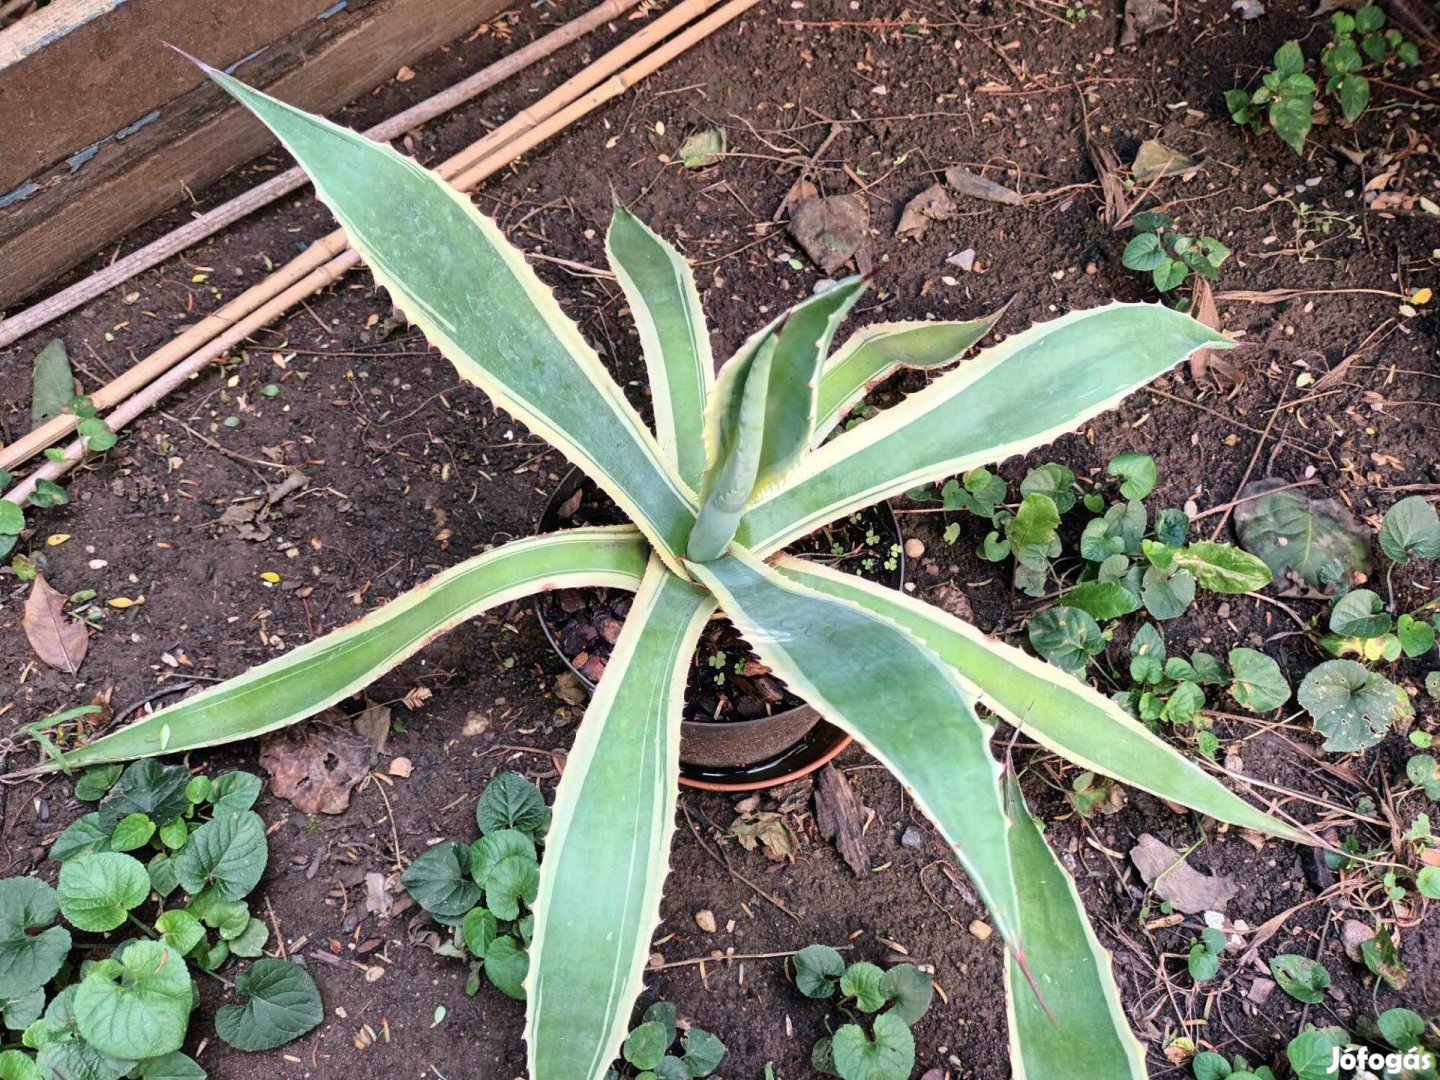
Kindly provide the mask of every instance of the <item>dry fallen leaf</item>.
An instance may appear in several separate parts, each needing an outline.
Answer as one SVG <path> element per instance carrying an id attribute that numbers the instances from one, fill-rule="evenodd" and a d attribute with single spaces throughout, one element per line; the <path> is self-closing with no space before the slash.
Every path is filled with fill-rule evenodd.
<path id="1" fill-rule="evenodd" d="M 947 185 L 958 193 L 987 201 L 1008 205 L 1022 205 L 1023 199 L 1018 193 L 1003 185 L 958 167 L 953 167 L 946 170 L 945 177 Z"/>
<path id="2" fill-rule="evenodd" d="M 845 195 L 832 197 L 804 199 L 792 205 L 788 231 L 806 253 L 827 275 L 835 272 L 856 256 L 864 242 L 868 218 L 864 205 L 857 196 Z"/>
<path id="3" fill-rule="evenodd" d="M 1239 887 L 1230 877 L 1205 874 L 1191 867 L 1180 853 L 1149 833 L 1141 835 L 1129 855 L 1145 881 L 1161 899 L 1172 902 L 1176 910 L 1189 914 L 1196 914 L 1206 911 L 1223 911 Z"/>
<path id="4" fill-rule="evenodd" d="M 389 763 L 388 771 L 391 776 L 402 778 L 407 778 L 412 775 L 414 767 L 413 763 L 408 757 L 396 757 Z"/>
<path id="5" fill-rule="evenodd" d="M 944 185 L 936 183 L 913 197 L 904 208 L 895 235 L 902 239 L 921 239 L 932 221 L 946 221 L 954 215 L 956 207 Z"/>
<path id="6" fill-rule="evenodd" d="M 75 675 L 88 650 L 88 631 L 83 623 L 67 619 L 64 613 L 66 598 L 51 587 L 41 573 L 36 575 L 26 602 L 22 622 L 28 640 L 37 657 L 49 666 Z"/>
<path id="7" fill-rule="evenodd" d="M 1189 156 L 1165 146 L 1157 140 L 1145 140 L 1138 149 L 1131 169 L 1133 178 L 1138 182 L 1143 183 L 1153 179 L 1186 174 L 1201 168 L 1201 162 Z"/>
<path id="8" fill-rule="evenodd" d="M 349 805 L 351 791 L 367 774 L 375 759 L 375 749 L 370 740 L 356 733 L 349 718 L 341 710 L 330 709 L 309 723 L 266 737 L 262 742 L 260 765 L 271 774 L 273 792 L 307 814 L 343 812 Z"/>

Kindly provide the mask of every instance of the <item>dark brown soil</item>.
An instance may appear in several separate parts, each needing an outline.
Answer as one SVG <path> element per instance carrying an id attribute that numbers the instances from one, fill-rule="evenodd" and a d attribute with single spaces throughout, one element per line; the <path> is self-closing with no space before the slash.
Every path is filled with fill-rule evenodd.
<path id="1" fill-rule="evenodd" d="M 692 722 L 719 723 L 753 720 L 798 708 L 804 704 L 756 655 L 728 619 L 716 618 L 706 623 L 688 672 L 685 719 Z M 546 592 L 536 597 L 537 610 L 552 643 L 577 675 L 593 688 L 603 674 L 630 608 L 630 594 L 607 589 L 583 589 Z M 819 560 L 841 571 L 899 588 L 904 579 L 904 560 L 895 518 L 879 506 L 868 507 L 795 542 L 788 550 L 795 555 Z M 580 476 L 571 493 L 573 473 L 555 490 L 546 506 L 554 508 L 553 528 L 620 524 L 626 520 L 620 508 L 588 478 Z M 542 529 L 551 525 L 551 514 L 542 513 Z"/>
<path id="2" fill-rule="evenodd" d="M 1354 130 L 1320 126 L 1306 158 L 1228 122 L 1222 91 L 1253 82 L 1279 42 L 1299 36 L 1314 60 L 1325 30 L 1296 0 L 1275 0 L 1257 22 L 1238 23 L 1225 0 L 1180 3 L 1178 25 L 1122 49 L 1114 4 L 1070 24 L 1052 4 L 811 6 L 763 1 L 742 19 L 490 183 L 478 200 L 527 250 L 600 267 L 612 192 L 693 257 L 722 358 L 780 306 L 808 294 L 817 275 L 771 220 L 796 171 L 837 126 L 815 182 L 828 194 L 864 192 L 876 288 L 851 325 L 882 319 L 970 317 L 1018 297 L 1001 331 L 1110 299 L 1154 299 L 1148 281 L 1119 265 L 1127 235 L 1106 226 L 1085 135 L 1128 162 L 1143 138 L 1208 158 L 1206 171 L 1156 188 L 1194 233 L 1218 236 L 1237 254 L 1221 271 L 1220 290 L 1309 290 L 1281 303 L 1220 300 L 1224 328 L 1242 333 L 1241 387 L 1221 394 L 1176 373 L 1076 434 L 1000 470 L 1013 486 L 1028 467 L 1054 457 L 1088 479 L 1119 451 L 1154 453 L 1162 481 L 1150 505 L 1223 506 L 1249 476 L 1313 477 L 1371 523 L 1405 491 L 1440 492 L 1435 413 L 1440 304 L 1401 312 L 1396 294 L 1436 284 L 1440 230 L 1433 215 L 1367 213 L 1359 200 L 1379 150 L 1416 146 L 1393 185 L 1436 198 L 1436 90 L 1401 72 Z M 170 401 L 70 485 L 72 504 L 39 514 L 23 546 L 58 589 L 145 600 L 108 614 L 77 680 L 33 663 L 19 623 L 24 586 L 0 577 L 0 722 L 5 732 L 110 689 L 120 710 L 173 680 L 224 677 L 347 621 L 484 547 L 527 534 L 567 464 L 470 388 L 414 332 L 385 333 L 389 302 L 358 274 L 308 304 Z M 453 632 L 371 689 L 405 724 L 388 749 L 415 762 L 412 777 L 360 789 L 346 815 L 312 820 L 265 795 L 273 855 L 263 888 L 291 950 L 317 975 L 330 1014 L 323 1027 L 280 1053 L 247 1058 L 211 1038 L 198 1058 L 220 1080 L 281 1076 L 514 1077 L 523 1074 L 522 1007 L 489 989 L 467 1000 L 464 965 L 419 948 L 413 911 L 384 923 L 364 913 L 364 873 L 390 872 L 437 837 L 472 838 L 474 795 L 497 769 L 518 768 L 551 790 L 578 714 L 552 694 L 559 665 L 523 602 Z M 1433 907 L 1400 913 L 1358 878 L 1317 901 L 1329 878 L 1298 850 L 1272 840 L 1261 847 L 1134 793 L 1117 815 L 1079 822 L 1056 791 L 1075 771 L 1020 746 L 1028 794 L 1079 881 L 1157 1078 L 1189 1075 L 1162 1056 L 1174 1036 L 1271 1062 L 1304 1020 L 1355 1025 L 1387 1006 L 1440 1010 L 1440 923 Z M 899 785 L 855 748 L 840 760 L 873 816 L 867 834 L 872 870 L 862 887 L 802 812 L 795 861 L 775 864 L 723 837 L 736 813 L 731 798 L 686 792 L 656 948 L 666 961 L 781 952 L 819 941 L 932 965 L 943 996 L 916 1029 L 920 1066 L 980 1080 L 1009 1075 L 998 941 L 966 932 L 982 911 Z M 2 354 L 0 438 L 28 426 L 29 359 L 52 333 L 62 337 L 91 388 L 332 227 L 307 194 L 290 199 Z M 1306 1009 L 1277 991 L 1258 1007 L 1245 997 L 1260 970 L 1227 956 L 1221 979 L 1194 994 L 1180 959 L 1200 923 L 1160 928 L 1140 916 L 1145 893 L 1123 853 L 1146 830 L 1181 849 L 1203 839 L 1190 861 L 1241 884 L 1228 913 L 1254 927 L 1292 911 L 1259 958 L 1284 950 L 1323 958 L 1336 983 L 1324 1005 Z M 803 1077 L 829 1011 L 797 995 L 778 959 L 716 960 L 661 969 L 647 988 L 728 1042 L 724 1078 Z M 1362 797 L 1406 828 L 1424 800 L 1401 791 L 1408 746 L 1399 732 L 1368 754 L 1318 764 L 1306 715 L 1279 725 L 1220 716 L 1215 729 L 1248 776 L 1304 794 L 1281 801 L 1301 819 L 1352 830 Z M 903 519 L 928 552 L 911 570 L 920 596 L 967 599 L 981 628 L 1012 635 L 1034 607 L 974 553 L 976 519 L 948 546 L 940 513 Z M 1260 644 L 1298 680 L 1320 658 L 1279 607 L 1206 595 L 1164 631 L 1172 651 Z M 612 280 L 544 261 L 536 264 L 624 384 L 639 396 L 638 343 Z M 528 102 L 634 25 L 624 22 L 414 139 L 413 152 L 434 162 Z M 3 873 L 54 875 L 43 848 L 79 810 L 64 779 L 6 787 Z M 918 241 L 892 238 L 901 206 L 956 163 L 1045 198 L 1017 208 L 970 202 Z M 344 114 L 357 127 L 433 91 L 509 47 L 492 33 L 453 46 Z M 1395 923 L 1410 982 L 1402 993 L 1382 987 L 1341 953 L 1338 919 Z M 281 479 L 281 466 L 304 468 L 311 486 L 282 505 L 267 540 L 251 542 L 215 524 L 226 507 Z M 732 153 L 712 169 L 688 173 L 670 160 L 685 135 L 723 126 Z M 1396 598 L 1411 608 L 1440 585 L 1431 563 L 1395 575 Z M 1322 393 L 1297 380 L 1336 368 L 1388 319 L 1399 320 Z M 514 40 L 524 40 L 582 6 L 523 7 Z M 284 162 L 262 160 L 199 200 L 205 207 Z M 203 760 L 255 766 L 256 747 L 241 745 Z M 1416 729 L 1437 730 L 1436 703 L 1418 693 Z M 1406 660 L 1393 673 L 1415 691 L 1428 665 Z M 943 260 L 969 247 L 983 272 L 966 274 Z M 126 242 L 126 249 L 182 219 L 178 212 Z M 198 1041 L 219 998 L 207 981 Z M 722 929 L 707 935 L 693 917 L 709 908 Z M 34 759 L 23 743 L 7 755 L 11 767 Z M 910 825 L 922 831 L 919 850 L 899 843 Z M 1290 602 L 1302 619 L 1320 606 Z"/>

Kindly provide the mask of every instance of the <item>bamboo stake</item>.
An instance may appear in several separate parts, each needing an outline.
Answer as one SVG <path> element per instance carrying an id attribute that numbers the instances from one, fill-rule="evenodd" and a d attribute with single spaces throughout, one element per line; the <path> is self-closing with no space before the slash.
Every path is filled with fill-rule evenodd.
<path id="1" fill-rule="evenodd" d="M 110 409 L 213 340 L 346 250 L 348 244 L 342 229 L 336 229 L 266 277 L 90 395 L 97 410 Z M 687 0 L 647 25 L 541 99 L 437 167 L 439 173 L 452 181 L 461 171 L 482 160 L 525 131 L 529 131 L 655 44 L 713 5 L 719 0 Z M 80 418 L 63 412 L 0 450 L 0 469 L 11 470 L 74 431 Z"/>
<path id="2" fill-rule="evenodd" d="M 631 87 L 753 6 L 759 0 L 732 0 L 629 67 L 599 83 L 593 90 L 546 118 L 451 180 L 458 187 L 472 187 L 525 153 Z M 302 300 L 328 286 L 361 261 L 358 253 L 348 248 L 306 274 L 233 325 L 221 335 L 124 402 L 106 417 L 108 425 L 117 432 L 256 330 L 268 324 Z M 5 500 L 23 505 L 40 479 L 57 480 L 85 457 L 83 442 L 77 439 L 67 446 L 62 459 L 47 462 L 5 495 Z M 715 0 L 695 0 L 694 6 L 707 5 Z"/>
<path id="3" fill-rule="evenodd" d="M 309 183 L 302 169 L 296 166 L 216 207 L 119 260 L 7 319 L 0 319 L 0 348 L 5 346 L 277 200 Z M 504 57 L 454 85 L 366 130 L 363 134 L 377 141 L 390 141 L 450 111 L 582 37 L 637 4 L 640 0 L 604 0 L 593 9 Z"/>

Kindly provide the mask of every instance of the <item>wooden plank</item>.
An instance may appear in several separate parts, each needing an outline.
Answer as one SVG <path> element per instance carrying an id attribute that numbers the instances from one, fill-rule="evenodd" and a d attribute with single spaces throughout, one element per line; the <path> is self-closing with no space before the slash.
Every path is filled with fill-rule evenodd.
<path id="1" fill-rule="evenodd" d="M 132 146 L 111 146 L 86 167 L 82 187 L 57 183 L 0 212 L 0 308 L 14 304 L 97 250 L 187 197 L 185 191 L 198 191 L 235 166 L 249 160 L 275 144 L 264 128 L 236 104 L 182 130 L 145 129 Z M 374 0 L 354 22 L 316 44 L 316 28 L 308 27 L 275 46 L 242 73 L 268 91 L 313 111 L 328 113 L 394 75 L 399 67 L 452 40 L 498 12 L 507 0 Z M 229 100 L 208 83 L 169 106 L 182 121 Z"/>
<path id="2" fill-rule="evenodd" d="M 167 62 L 166 40 L 223 67 L 295 32 L 333 4 L 335 0 L 266 0 L 262 3 L 237 3 L 233 0 L 57 0 L 0 32 L 0 147 L 0 195 L 7 193 L 36 172 L 74 155 L 140 120 L 205 80 L 192 66 Z"/>

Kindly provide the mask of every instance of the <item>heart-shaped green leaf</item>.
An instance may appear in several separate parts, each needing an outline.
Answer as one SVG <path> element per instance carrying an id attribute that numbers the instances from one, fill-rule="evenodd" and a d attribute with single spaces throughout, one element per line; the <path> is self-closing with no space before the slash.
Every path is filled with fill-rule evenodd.
<path id="1" fill-rule="evenodd" d="M 688 1076 L 694 1078 L 701 1078 L 709 1076 L 718 1068 L 726 1052 L 726 1047 L 720 1039 L 706 1030 L 696 1027 L 691 1027 L 684 1037 L 682 1045 L 684 1052 L 683 1062 Z"/>
<path id="2" fill-rule="evenodd" d="M 186 910 L 175 909 L 164 912 L 156 919 L 155 928 L 162 936 L 166 944 L 183 956 L 187 954 L 205 938 L 205 928 L 195 916 Z"/>
<path id="3" fill-rule="evenodd" d="M 884 972 L 877 966 L 868 962 L 862 961 L 849 965 L 840 979 L 840 989 L 842 994 L 855 1000 L 857 1007 L 865 1012 L 877 1012 L 887 1003 L 888 997 L 885 987 Z"/>
<path id="4" fill-rule="evenodd" d="M 908 1025 L 914 1025 L 929 1008 L 933 995 L 932 979 L 913 964 L 899 964 L 886 971 L 882 986 L 892 1010 Z"/>
<path id="5" fill-rule="evenodd" d="M 302 968 L 292 962 L 275 959 L 261 959 L 252 964 L 235 982 L 235 991 L 243 1003 L 223 1005 L 216 1013 L 215 1022 L 217 1032 L 226 1043 L 240 1050 L 251 1051 L 269 1050 L 290 1042 L 316 1027 L 323 1019 L 323 1009 L 319 993 L 311 976 Z"/>
<path id="6" fill-rule="evenodd" d="M 793 957 L 796 987 L 808 998 L 824 999 L 832 996 L 845 969 L 845 965 L 840 953 L 829 946 L 816 944 L 805 947 Z"/>
<path id="7" fill-rule="evenodd" d="M 908 1080 L 914 1065 L 914 1039 L 908 1027 L 895 1013 L 885 1013 L 875 1019 L 873 1042 L 858 1024 L 845 1024 L 837 1030 L 831 1042 L 831 1050 L 837 1072 L 848 1080 Z"/>
<path id="8" fill-rule="evenodd" d="M 641 1024 L 629 1034 L 622 1047 L 622 1053 L 626 1061 L 637 1069 L 652 1070 L 658 1066 L 670 1044 L 670 1038 L 664 1025 L 656 1021 L 650 1021 Z"/>
<path id="9" fill-rule="evenodd" d="M 156 832 L 156 824 L 144 813 L 133 813 L 120 820 L 110 837 L 110 850 L 124 853 L 147 845 Z"/>
<path id="10" fill-rule="evenodd" d="M 191 774 L 182 766 L 165 766 L 153 758 L 145 758 L 128 766 L 100 805 L 101 825 L 109 834 L 128 814 L 144 813 L 159 826 L 166 825 L 180 816 L 190 805 L 185 793 Z"/>
<path id="11" fill-rule="evenodd" d="M 264 947 L 269 937 L 269 928 L 262 918 L 250 917 L 243 930 L 229 941 L 230 951 L 237 956 L 247 958 L 256 958 L 262 955 Z"/>
<path id="12" fill-rule="evenodd" d="M 1332 660 L 1320 664 L 1306 675 L 1297 693 L 1297 701 L 1314 717 L 1317 730 L 1326 736 L 1324 750 L 1339 752 L 1357 751 L 1377 744 L 1397 719 L 1413 714 L 1413 707 L 1404 691 L 1379 674 L 1371 672 L 1358 662 L 1350 660 Z"/>
<path id="13" fill-rule="evenodd" d="M 87 802 L 98 802 L 109 792 L 122 773 L 124 767 L 119 763 L 112 763 L 93 767 L 85 771 L 75 783 L 74 794 L 76 799 Z"/>
<path id="14" fill-rule="evenodd" d="M 462 935 L 468 950 L 477 959 L 484 959 L 489 945 L 499 934 L 498 921 L 495 915 L 484 907 L 475 907 L 465 915 L 462 925 Z"/>
<path id="15" fill-rule="evenodd" d="M 1365 589 L 1356 589 L 1345 594 L 1337 600 L 1330 614 L 1329 623 L 1330 630 L 1338 635 L 1367 639 L 1379 637 L 1391 629 L 1391 617 L 1385 612 L 1383 600 L 1373 591 Z"/>
<path id="16" fill-rule="evenodd" d="M 1086 611 L 1063 605 L 1059 605 L 1040 613 L 1031 620 L 1028 627 L 1029 640 L 1037 653 L 1046 660 L 1065 670 L 1075 673 L 1082 672 L 1090 660 L 1105 650 L 1105 639 L 1096 621 Z"/>
<path id="17" fill-rule="evenodd" d="M 1413 558 L 1430 559 L 1440 558 L 1440 519 L 1435 508 L 1423 497 L 1416 495 L 1401 500 L 1386 512 L 1379 536 L 1380 545 L 1385 554 L 1395 562 L 1404 563 Z"/>
<path id="18" fill-rule="evenodd" d="M 105 852 L 79 856 L 62 864 L 59 877 L 58 899 L 62 913 L 77 928 L 95 932 L 109 932 L 124 923 L 128 912 L 143 902 L 151 891 L 149 877 L 144 866 L 131 856 L 120 853 Z"/>
<path id="19" fill-rule="evenodd" d="M 109 850 L 110 831 L 102 828 L 100 813 L 92 812 L 82 816 L 65 829 L 52 845 L 49 857 L 58 862 L 65 862 L 78 856 Z"/>
<path id="20" fill-rule="evenodd" d="M 11 1049 L 0 1052 L 0 1080 L 45 1080 L 44 1076 L 31 1058 L 19 1050 Z"/>
<path id="21" fill-rule="evenodd" d="M 93 1048 L 115 1057 L 137 1060 L 164 1055 L 179 1049 L 183 1043 L 194 998 L 190 974 L 180 954 L 160 941 L 132 941 L 109 960 L 94 965 L 77 989 L 74 1007 L 80 1034 Z"/>
<path id="22" fill-rule="evenodd" d="M 515 772 L 505 771 L 496 775 L 486 786 L 476 806 L 477 823 L 483 835 L 500 829 L 514 829 L 537 839 L 543 835 L 549 824 L 550 812 L 541 793 L 531 781 Z"/>
<path id="23" fill-rule="evenodd" d="M 429 848 L 413 861 L 401 876 L 402 883 L 420 905 L 437 917 L 459 920 L 481 899 L 482 889 L 469 875 L 471 864 L 471 847 L 447 841 Z"/>
<path id="24" fill-rule="evenodd" d="M 1230 693 L 1241 707 L 1255 713 L 1265 713 L 1280 707 L 1290 698 L 1291 692 L 1289 685 L 1278 664 L 1265 654 L 1249 648 L 1237 648 L 1230 651 L 1228 658 L 1233 674 Z"/>
<path id="25" fill-rule="evenodd" d="M 1107 473 L 1112 476 L 1122 478 L 1121 493 L 1127 500 L 1142 500 L 1153 491 L 1157 480 L 1157 471 L 1155 461 L 1150 455 L 1141 453 L 1126 453 L 1115 456 L 1107 465 Z M 1182 277 L 1184 268 L 1180 266 Z M 1167 287 L 1161 286 L 1163 292 Z"/>
<path id="26" fill-rule="evenodd" d="M 486 975 L 495 986 L 508 996 L 517 1000 L 525 1000 L 524 981 L 529 969 L 529 956 L 525 949 L 509 934 L 494 939 L 487 950 L 484 965 Z"/>
<path id="27" fill-rule="evenodd" d="M 1317 1004 L 1324 999 L 1324 991 L 1330 984 L 1331 978 L 1327 969 L 1321 964 L 1306 957 L 1294 954 L 1279 954 L 1270 961 L 1270 970 L 1279 986 L 1289 995 L 1306 1004 Z"/>
<path id="28" fill-rule="evenodd" d="M 215 817 L 241 813 L 252 808 L 261 793 L 262 783 L 259 777 L 249 772 L 235 770 L 220 775 L 212 781 L 206 797 L 212 805 Z"/>
<path id="29" fill-rule="evenodd" d="M 58 909 L 57 893 L 45 882 L 33 876 L 0 879 L 0 1000 L 16 1000 L 40 988 L 58 973 L 71 946 L 70 934 L 65 928 L 53 926 Z"/>
<path id="30" fill-rule="evenodd" d="M 200 827 L 174 857 L 174 866 L 178 879 L 187 892 L 194 895 L 212 886 L 221 900 L 240 900 L 255 888 L 263 874 L 268 858 L 268 847 L 263 820 L 250 810 L 241 813 L 220 815 Z"/>

